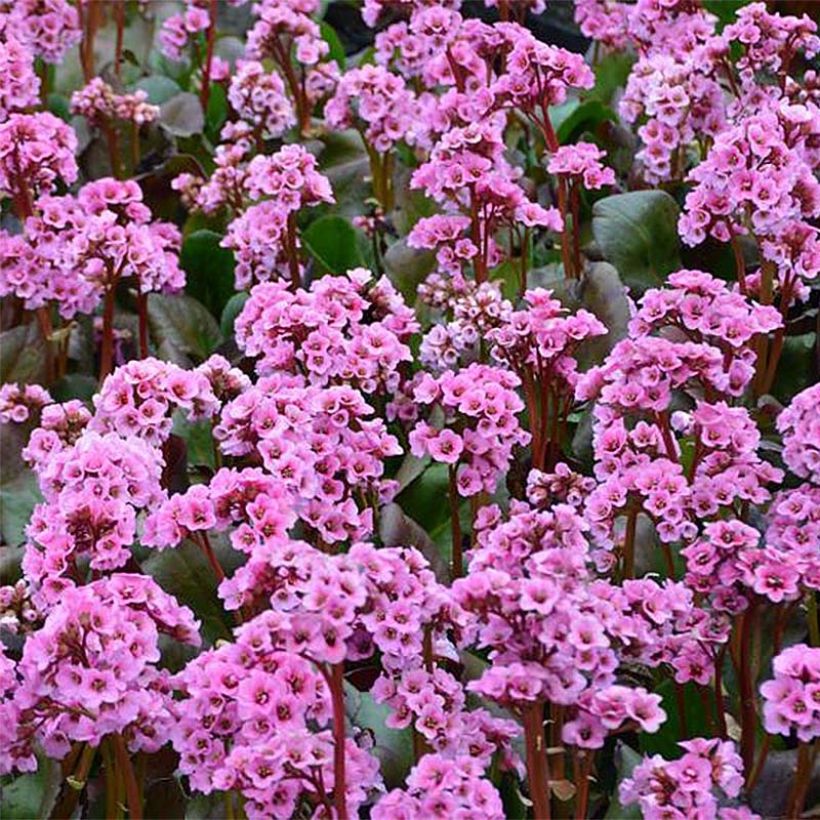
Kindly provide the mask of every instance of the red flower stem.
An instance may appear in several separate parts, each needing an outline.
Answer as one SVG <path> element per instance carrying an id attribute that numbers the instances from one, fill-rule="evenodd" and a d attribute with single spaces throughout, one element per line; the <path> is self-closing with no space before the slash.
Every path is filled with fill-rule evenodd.
<path id="1" fill-rule="evenodd" d="M 456 471 L 456 466 L 449 466 L 449 499 L 451 519 L 452 551 L 452 578 L 456 579 L 461 577 L 463 573 L 462 536 L 459 514 L 460 507 Z"/>
<path id="2" fill-rule="evenodd" d="M 633 508 L 628 511 L 627 515 L 626 528 L 622 550 L 623 564 L 623 571 L 622 575 L 624 580 L 634 578 L 635 542 L 638 512 L 637 508 Z"/>
<path id="3" fill-rule="evenodd" d="M 540 700 L 529 705 L 522 710 L 522 716 L 525 739 L 527 777 L 530 795 L 533 805 L 533 815 L 536 820 L 550 820 L 551 815 L 550 804 L 550 779 L 544 739 L 543 722 L 543 704 Z"/>
<path id="4" fill-rule="evenodd" d="M 746 611 L 741 617 L 739 659 L 739 674 L 741 731 L 740 752 L 747 778 L 750 777 L 754 756 L 756 721 L 756 715 L 754 685 L 752 677 L 751 641 L 754 623 L 756 602 L 752 601 Z"/>
<path id="5" fill-rule="evenodd" d="M 142 820 L 142 804 L 138 785 L 128 751 L 121 735 L 115 735 L 111 737 L 113 749 L 117 760 L 117 765 L 125 784 L 126 798 L 129 816 L 129 820 Z"/>
<path id="6" fill-rule="evenodd" d="M 575 812 L 574 814 L 575 820 L 583 820 L 587 815 L 587 811 L 589 796 L 589 784 L 590 770 L 593 759 L 593 755 L 592 751 L 586 751 L 576 750 L 575 756 L 576 766 L 576 793 Z"/>
<path id="7" fill-rule="evenodd" d="M 209 5 L 209 25 L 206 34 L 206 51 L 202 76 L 202 83 L 200 91 L 200 98 L 203 111 L 207 111 L 210 94 L 211 76 L 216 36 L 217 12 L 217 0 L 210 0 Z"/>
<path id="8" fill-rule="evenodd" d="M 119 80 L 121 76 L 121 66 L 123 58 L 124 26 L 125 28 L 125 0 L 115 0 L 116 43 L 115 46 L 115 59 L 114 70 L 116 78 Z"/>
<path id="9" fill-rule="evenodd" d="M 811 781 L 812 769 L 818 746 L 816 742 L 810 743 L 801 742 L 798 747 L 797 762 L 797 767 L 792 787 L 784 816 L 790 818 L 799 818 L 802 814 Z"/>
<path id="10" fill-rule="evenodd" d="M 199 533 L 199 541 L 203 552 L 213 570 L 219 584 L 226 578 L 224 571 L 213 550 L 206 532 L 204 531 Z"/>
<path id="11" fill-rule="evenodd" d="M 714 664 L 714 683 L 715 701 L 717 724 L 720 738 L 724 740 L 727 738 L 728 734 L 725 711 L 725 706 L 723 692 L 723 665 L 726 649 L 724 646 L 716 656 Z"/>
<path id="12" fill-rule="evenodd" d="M 104 298 L 103 321 L 103 335 L 101 349 L 99 382 L 102 383 L 106 376 L 110 374 L 113 368 L 113 326 L 115 299 L 115 292 L 113 283 L 108 286 Z"/>
<path id="13" fill-rule="evenodd" d="M 296 218 L 294 213 L 290 213 L 287 218 L 286 245 L 291 282 L 291 290 L 295 291 L 299 288 L 301 281 L 299 266 L 299 259 L 297 249 L 297 231 Z"/>
<path id="14" fill-rule="evenodd" d="M 343 662 L 331 666 L 330 683 L 333 717 L 334 755 L 334 803 L 336 810 L 337 820 L 347 820 L 345 756 L 345 716 L 343 683 L 344 679 L 344 671 Z"/>
<path id="15" fill-rule="evenodd" d="M 149 354 L 148 337 L 147 294 L 138 291 L 137 298 L 139 336 L 139 350 L 141 358 L 147 358 Z"/>

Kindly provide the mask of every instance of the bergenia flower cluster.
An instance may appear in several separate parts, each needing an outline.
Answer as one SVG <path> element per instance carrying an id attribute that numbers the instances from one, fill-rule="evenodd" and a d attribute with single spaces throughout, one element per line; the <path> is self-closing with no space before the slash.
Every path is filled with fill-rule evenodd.
<path id="1" fill-rule="evenodd" d="M 817 383 L 820 184 L 820 39 L 816 21 L 760 2 L 723 4 L 694 0 L 573 0 L 572 17 L 542 0 L 365 0 L 359 5 L 300 0 L 186 0 L 158 16 L 152 3 L 0 0 L 0 559 L 0 815 L 20 816 L 20 796 L 36 792 L 43 817 L 144 816 L 417 820 L 635 816 L 739 820 L 809 813 L 820 730 L 820 387 Z"/>

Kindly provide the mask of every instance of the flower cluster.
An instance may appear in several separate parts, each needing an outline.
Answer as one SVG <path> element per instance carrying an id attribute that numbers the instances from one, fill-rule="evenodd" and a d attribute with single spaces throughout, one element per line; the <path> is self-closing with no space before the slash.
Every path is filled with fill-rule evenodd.
<path id="1" fill-rule="evenodd" d="M 243 289 L 254 283 L 289 276 L 293 287 L 299 286 L 302 275 L 302 267 L 298 257 L 299 240 L 295 220 L 297 212 L 304 207 L 313 207 L 323 202 L 331 204 L 334 200 L 328 179 L 318 171 L 316 159 L 303 146 L 287 145 L 271 156 L 257 155 L 249 164 L 242 183 L 251 200 L 258 201 L 230 223 L 222 245 L 235 251 L 237 261 L 235 274 L 237 289 Z"/>
<path id="2" fill-rule="evenodd" d="M 26 641 L 22 656 L 11 675 L 17 678 L 12 697 L 0 702 L 0 771 L 6 773 L 11 766 L 29 771 L 36 771 L 35 744 L 39 744 L 51 758 L 61 759 L 67 755 L 74 740 L 97 746 L 106 738 L 119 736 L 131 751 L 154 752 L 164 745 L 175 722 L 173 718 L 169 674 L 158 667 L 160 633 L 197 647 L 199 643 L 198 625 L 189 609 L 179 604 L 145 575 L 119 574 L 83 587 L 65 589 L 47 616 L 44 625 Z"/>
<path id="3" fill-rule="evenodd" d="M 425 373 L 413 383 L 413 398 L 418 405 L 440 406 L 444 413 L 444 426 L 441 430 L 426 422 L 419 422 L 410 434 L 411 451 L 415 456 L 429 455 L 436 461 L 449 465 L 454 470 L 459 494 L 463 496 L 472 496 L 483 491 L 493 493 L 500 474 L 509 466 L 515 445 L 525 446 L 531 437 L 520 425 L 517 415 L 525 408 L 515 390 L 520 383 L 515 374 L 503 369 L 475 363 L 457 372 L 447 371 L 436 379 Z"/>
<path id="4" fill-rule="evenodd" d="M 777 428 L 783 437 L 783 459 L 791 472 L 816 484 L 820 484 L 820 420 L 817 410 L 820 399 L 820 384 L 805 390 L 793 398 L 792 402 L 777 418 Z"/>
<path id="5" fill-rule="evenodd" d="M 186 370 L 172 363 L 152 358 L 128 362 L 105 379 L 94 399 L 95 414 L 88 428 L 102 434 L 115 433 L 125 438 L 137 438 L 153 446 L 161 446 L 171 433 L 173 412 L 181 409 L 191 421 L 213 417 L 218 412 L 220 404 L 206 375 L 198 370 Z"/>
<path id="6" fill-rule="evenodd" d="M 82 34 L 78 9 L 66 0 L 5 0 L 0 6 L 0 15 L 7 18 L 5 24 L 6 32 L 16 39 L 36 56 L 41 58 L 46 63 L 57 64 L 62 61 L 67 51 L 80 41 Z"/>
<path id="7" fill-rule="evenodd" d="M 244 61 L 239 64 L 231 80 L 228 92 L 228 101 L 239 116 L 257 129 L 267 138 L 277 138 L 296 123 L 292 105 L 286 95 L 284 85 L 278 74 L 266 72 L 264 66 L 259 61 Z"/>
<path id="8" fill-rule="evenodd" d="M 20 210 L 19 214 L 23 219 L 31 213 L 31 197 L 53 191 L 58 180 L 71 185 L 77 178 L 78 170 L 75 155 L 77 140 L 73 130 L 61 120 L 49 113 L 43 112 L 34 114 L 13 114 L 4 122 L 0 124 L 0 193 L 14 197 Z"/>
<path id="9" fill-rule="evenodd" d="M 364 537 L 373 528 L 373 506 L 390 499 L 395 490 L 395 484 L 384 479 L 384 458 L 401 453 L 397 439 L 388 433 L 383 420 L 373 417 L 373 409 L 356 390 L 349 387 L 305 387 L 297 377 L 262 377 L 255 386 L 224 406 L 214 434 L 223 453 L 236 457 L 246 457 L 253 463 L 261 463 L 301 501 L 297 508 L 303 523 L 316 530 L 323 542 L 330 543 Z"/>
<path id="10" fill-rule="evenodd" d="M 407 786 L 406 790 L 394 789 L 379 800 L 372 810 L 373 820 L 389 820 L 418 817 L 443 818 L 455 816 L 479 816 L 488 820 L 502 820 L 505 816 L 500 794 L 490 781 L 484 778 L 483 767 L 470 756 L 463 755 L 453 759 L 434 754 L 424 756 L 407 777 Z"/>
<path id="11" fill-rule="evenodd" d="M 113 434 L 101 436 L 93 432 L 86 432 L 72 445 L 56 450 L 41 468 L 38 476 L 44 502 L 36 506 L 27 530 L 28 548 L 22 564 L 26 577 L 39 591 L 43 601 L 56 602 L 65 589 L 81 579 L 86 571 L 79 559 L 88 559 L 89 569 L 101 571 L 119 569 L 127 563 L 136 534 L 138 512 L 158 505 L 166 495 L 160 486 L 163 461 L 160 452 L 137 439 L 123 439 Z"/>
<path id="12" fill-rule="evenodd" d="M 638 803 L 644 818 L 651 820 L 672 816 L 709 816 L 729 820 L 750 819 L 757 816 L 743 809 L 719 808 L 719 796 L 738 797 L 743 783 L 743 766 L 732 742 L 715 739 L 696 738 L 678 743 L 685 753 L 678 759 L 669 761 L 657 755 L 647 758 L 634 769 L 630 777 L 624 780 L 620 788 L 621 803 L 626 806 Z"/>
<path id="13" fill-rule="evenodd" d="M 579 179 L 585 188 L 592 190 L 615 184 L 615 176 L 614 171 L 600 163 L 606 153 L 591 143 L 580 142 L 573 145 L 562 146 L 553 153 L 549 160 L 547 168 L 550 173 L 558 175 L 564 175 Z"/>
<path id="14" fill-rule="evenodd" d="M 13 113 L 21 111 L 36 104 L 40 87 L 40 81 L 34 71 L 32 53 L 16 39 L 6 33 L 0 33 L 0 71 L 6 79 L 0 93 L 0 122 L 5 121 Z"/>
<path id="15" fill-rule="evenodd" d="M 336 88 L 334 96 L 325 104 L 325 120 L 328 126 L 339 129 L 348 128 L 354 125 L 362 130 L 364 139 L 378 151 L 383 152 L 389 151 L 400 140 L 405 139 L 412 143 L 412 133 L 416 118 L 416 113 L 413 95 L 406 87 L 403 79 L 380 66 L 367 65 L 345 73 Z"/>
<path id="16" fill-rule="evenodd" d="M 0 388 L 0 423 L 4 424 L 11 423 L 20 424 L 39 414 L 40 410 L 45 406 L 52 403 L 52 399 L 48 391 L 39 385 L 33 384 L 24 385 L 13 383 L 5 383 Z"/>
<path id="17" fill-rule="evenodd" d="M 400 366 L 413 360 L 406 342 L 419 327 L 413 314 L 385 276 L 373 283 L 371 273 L 363 269 L 356 269 L 341 277 L 326 276 L 314 282 L 308 290 L 289 291 L 283 282 L 263 283 L 254 287 L 236 322 L 237 344 L 248 356 L 257 358 L 256 369 L 261 376 L 278 372 L 304 375 L 309 383 L 321 386 L 346 383 L 366 393 L 395 392 L 401 380 Z"/>
<path id="18" fill-rule="evenodd" d="M 763 683 L 760 690 L 764 700 L 763 718 L 766 732 L 789 736 L 794 731 L 802 742 L 810 742 L 820 734 L 820 709 L 818 705 L 817 691 L 820 684 L 820 649 L 802 644 L 796 644 L 784 650 L 773 659 L 774 678 Z"/>
<path id="19" fill-rule="evenodd" d="M 152 122 L 159 117 L 159 107 L 147 102 L 147 92 L 140 90 L 126 94 L 117 94 L 112 87 L 101 78 L 96 76 L 84 88 L 72 94 L 71 105 L 73 113 L 83 116 L 90 122 L 100 126 L 111 121 L 131 122 L 138 126 Z"/>

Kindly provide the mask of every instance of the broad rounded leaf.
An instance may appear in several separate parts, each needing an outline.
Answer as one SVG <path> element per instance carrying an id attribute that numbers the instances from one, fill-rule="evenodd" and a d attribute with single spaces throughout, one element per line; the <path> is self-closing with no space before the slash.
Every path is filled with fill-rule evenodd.
<path id="1" fill-rule="evenodd" d="M 184 240 L 179 262 L 186 273 L 186 292 L 199 300 L 216 317 L 221 316 L 223 309 L 235 292 L 234 283 L 234 274 L 235 262 L 233 252 L 220 246 L 222 236 L 214 231 L 203 228 L 190 234 Z"/>
<path id="2" fill-rule="evenodd" d="M 340 274 L 364 264 L 359 248 L 358 232 L 347 219 L 336 215 L 326 215 L 311 223 L 301 236 L 303 244 L 316 261 L 325 269 L 331 273 Z"/>
<path id="3" fill-rule="evenodd" d="M 151 333 L 157 345 L 159 357 L 184 366 L 190 366 L 192 360 L 205 360 L 222 341 L 222 335 L 216 320 L 206 308 L 197 300 L 187 295 L 168 296 L 159 294 L 150 294 L 148 298 L 148 316 Z"/>
<path id="4" fill-rule="evenodd" d="M 190 92 L 182 92 L 170 98 L 161 106 L 159 121 L 165 130 L 174 136 L 181 137 L 186 137 L 201 133 L 204 129 L 205 119 L 199 98 Z"/>
<path id="5" fill-rule="evenodd" d="M 45 347 L 37 323 L 33 322 L 27 325 L 22 325 L 0 333 L 0 383 L 17 382 L 24 383 L 41 382 L 45 375 Z"/>
<path id="6" fill-rule="evenodd" d="M 604 259 L 616 267 L 627 286 L 641 290 L 662 284 L 667 274 L 680 267 L 677 225 L 679 210 L 677 203 L 668 193 L 658 190 L 647 190 L 614 195 L 598 200 L 593 207 L 593 233 Z"/>

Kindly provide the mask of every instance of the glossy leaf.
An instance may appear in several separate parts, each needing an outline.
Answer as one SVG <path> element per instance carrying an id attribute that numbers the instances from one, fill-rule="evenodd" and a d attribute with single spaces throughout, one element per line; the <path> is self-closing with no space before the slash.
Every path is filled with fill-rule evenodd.
<path id="1" fill-rule="evenodd" d="M 614 265 L 627 285 L 638 290 L 662 284 L 667 274 L 680 267 L 677 225 L 679 209 L 674 199 L 662 190 L 646 190 L 613 195 L 597 201 L 593 207 L 593 233 L 604 259 Z"/>
<path id="2" fill-rule="evenodd" d="M 186 272 L 186 292 L 199 300 L 216 317 L 220 317 L 225 306 L 235 292 L 234 268 L 235 264 L 233 251 L 219 246 L 223 236 L 211 230 L 203 229 L 189 234 L 184 240 L 180 257 L 180 265 Z"/>
<path id="3" fill-rule="evenodd" d="M 301 236 L 303 245 L 324 270 L 341 275 L 350 269 L 364 265 L 359 248 L 357 231 L 349 221 L 338 215 L 326 215 L 311 223 Z"/>
<path id="4" fill-rule="evenodd" d="M 202 132 L 205 124 L 205 119 L 199 99 L 195 94 L 188 92 L 181 92 L 168 99 L 161 105 L 159 123 L 171 135 L 179 137 L 188 137 Z"/>
<path id="5" fill-rule="evenodd" d="M 188 367 L 192 360 L 201 361 L 207 358 L 214 349 L 222 340 L 222 335 L 216 320 L 202 304 L 192 297 L 185 295 L 168 296 L 159 294 L 150 294 L 148 298 L 148 317 L 151 334 L 156 343 L 159 357 Z"/>

